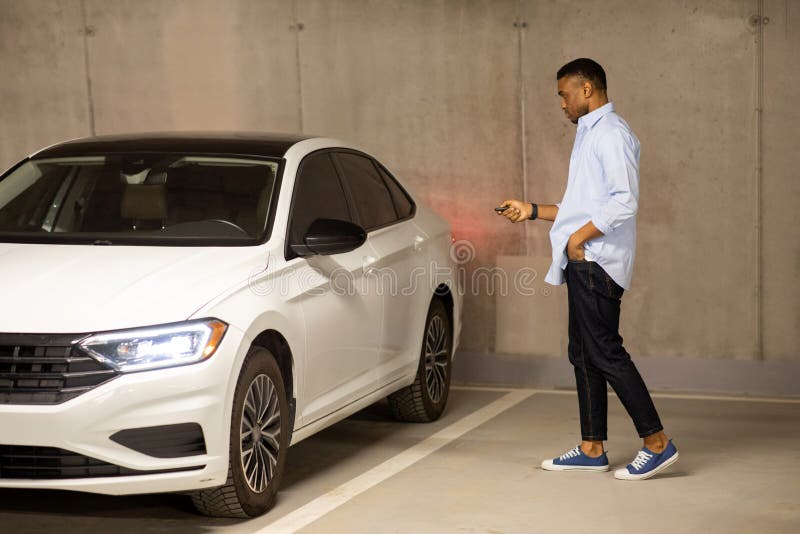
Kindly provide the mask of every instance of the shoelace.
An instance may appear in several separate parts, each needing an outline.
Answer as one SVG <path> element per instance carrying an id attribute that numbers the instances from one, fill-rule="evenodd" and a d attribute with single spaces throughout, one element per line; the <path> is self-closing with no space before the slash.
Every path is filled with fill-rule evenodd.
<path id="1" fill-rule="evenodd" d="M 581 446 L 576 446 L 576 447 L 567 452 L 560 456 L 560 460 L 564 460 L 568 458 L 572 458 L 581 454 L 580 453 L 579 447 Z"/>
<path id="2" fill-rule="evenodd" d="M 644 465 L 654 456 L 643 450 L 640 450 L 637 455 L 635 459 L 630 464 L 637 470 L 641 470 Z"/>

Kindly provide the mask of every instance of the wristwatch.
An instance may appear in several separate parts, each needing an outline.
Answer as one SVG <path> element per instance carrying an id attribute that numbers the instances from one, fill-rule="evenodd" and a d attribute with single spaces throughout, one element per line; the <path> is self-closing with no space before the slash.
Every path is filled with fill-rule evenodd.
<path id="1" fill-rule="evenodd" d="M 532 212 L 530 218 L 529 216 L 529 220 L 535 220 L 538 216 L 538 205 L 534 203 L 530 203 L 532 207 Z"/>

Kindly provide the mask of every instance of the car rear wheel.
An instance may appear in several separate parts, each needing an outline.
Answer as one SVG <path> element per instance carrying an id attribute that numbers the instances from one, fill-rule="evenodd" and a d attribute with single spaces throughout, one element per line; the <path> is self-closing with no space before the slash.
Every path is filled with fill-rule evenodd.
<path id="1" fill-rule="evenodd" d="M 413 384 L 390 395 L 388 399 L 394 417 L 400 421 L 417 422 L 430 422 L 438 419 L 444 411 L 449 394 L 452 366 L 452 329 L 447 311 L 442 300 L 435 297 L 431 302 L 427 316 L 417 375 Z"/>
<path id="2" fill-rule="evenodd" d="M 224 486 L 196 492 L 192 494 L 193 503 L 200 513 L 211 516 L 244 518 L 262 515 L 273 506 L 284 468 L 288 446 L 289 422 L 288 404 L 280 370 L 272 353 L 261 347 L 252 347 L 245 360 L 237 384 L 233 404 L 230 438 L 230 448 L 228 478 Z"/>

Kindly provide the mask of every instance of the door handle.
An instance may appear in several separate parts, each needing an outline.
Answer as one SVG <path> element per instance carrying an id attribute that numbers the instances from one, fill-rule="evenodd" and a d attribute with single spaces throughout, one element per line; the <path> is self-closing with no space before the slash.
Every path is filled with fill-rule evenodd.
<path id="1" fill-rule="evenodd" d="M 422 236 L 417 235 L 414 239 L 413 249 L 416 253 L 416 251 L 420 251 L 425 240 Z"/>
<path id="2" fill-rule="evenodd" d="M 366 274 L 373 272 L 374 270 L 373 264 L 377 261 L 376 257 L 369 255 L 362 257 L 362 271 Z"/>

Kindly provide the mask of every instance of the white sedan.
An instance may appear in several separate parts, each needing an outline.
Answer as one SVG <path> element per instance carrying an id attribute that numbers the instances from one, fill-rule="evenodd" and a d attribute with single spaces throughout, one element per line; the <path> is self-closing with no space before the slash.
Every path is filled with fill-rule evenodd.
<path id="1" fill-rule="evenodd" d="M 460 335 L 462 299 L 450 250 L 452 239 L 448 222 L 413 198 L 385 166 L 364 152 L 333 139 L 247 134 L 184 134 L 99 136 L 53 145 L 23 160 L 0 179 L 0 487 L 64 489 L 107 494 L 187 492 L 203 514 L 245 518 L 265 513 L 274 503 L 289 446 L 387 396 L 394 415 L 402 421 L 432 421 L 441 415 L 447 403 L 453 355 Z"/>

